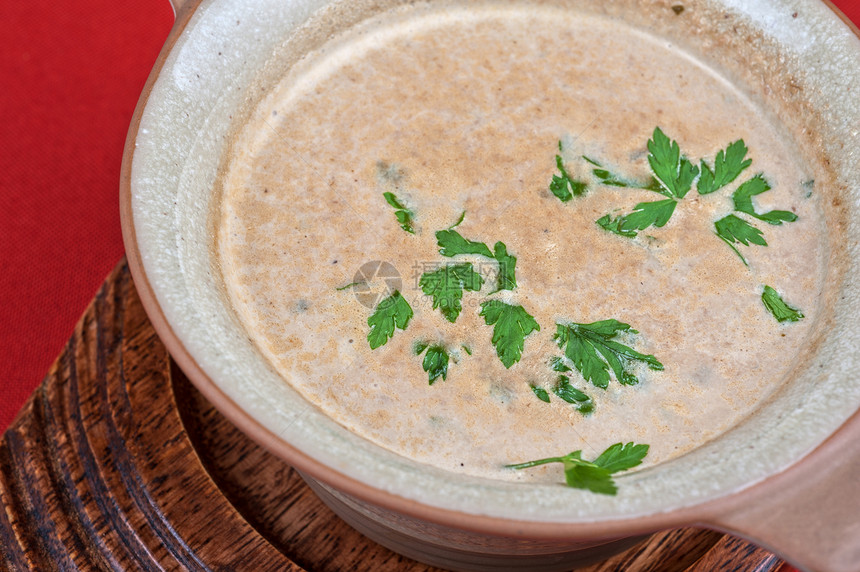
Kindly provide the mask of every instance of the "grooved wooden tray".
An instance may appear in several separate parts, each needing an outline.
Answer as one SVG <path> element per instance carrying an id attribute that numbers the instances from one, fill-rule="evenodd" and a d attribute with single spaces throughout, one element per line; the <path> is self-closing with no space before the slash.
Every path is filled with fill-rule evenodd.
<path id="1" fill-rule="evenodd" d="M 342 571 L 427 571 L 433 569 L 402 557 L 362 537 L 328 510 L 290 467 L 249 440 L 212 407 L 173 364 L 144 313 L 124 260 L 115 268 L 87 310 L 61 355 L 0 441 L 0 570 L 105 570 Z M 779 569 L 783 563 L 776 556 L 744 541 L 712 530 L 682 529 L 658 533 L 605 562 L 585 569 L 590 572 L 654 572 L 732 570 L 765 572 Z"/>

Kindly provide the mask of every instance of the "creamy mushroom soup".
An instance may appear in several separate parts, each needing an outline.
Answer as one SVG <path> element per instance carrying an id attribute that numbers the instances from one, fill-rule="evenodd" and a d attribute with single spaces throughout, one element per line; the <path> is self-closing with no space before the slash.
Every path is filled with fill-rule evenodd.
<path id="1" fill-rule="evenodd" d="M 510 6 L 405 10 L 357 27 L 305 58 L 266 96 L 238 135 L 224 171 L 217 252 L 226 286 L 241 322 L 277 372 L 311 402 L 349 429 L 398 454 L 454 471 L 500 479 L 559 481 L 557 468 L 511 471 L 503 465 L 580 450 L 589 459 L 618 441 L 650 444 L 643 468 L 677 457 L 726 431 L 756 409 L 789 377 L 816 315 L 823 274 L 823 224 L 808 170 L 782 128 L 743 90 L 674 45 L 611 19 L 548 7 Z M 636 384 L 621 384 L 614 374 L 605 389 L 591 384 L 559 347 L 556 324 L 584 324 L 610 319 L 631 325 L 613 340 L 660 362 L 662 370 L 640 361 L 630 365 Z M 658 127 L 701 172 L 701 159 L 720 177 L 718 153 L 740 139 L 753 163 L 717 192 L 699 193 L 700 172 L 684 197 L 676 199 L 653 179 L 648 144 Z M 491 299 L 524 308 L 541 328 L 524 336 L 521 357 L 508 368 L 502 361 L 481 305 Z M 468 264 L 483 280 L 479 290 L 463 289 L 460 313 L 452 323 L 422 290 L 421 277 L 445 265 Z M 499 241 L 515 259 L 516 287 L 499 290 L 499 259 L 477 254 L 443 257 L 435 232 L 455 226 L 456 234 L 492 248 Z M 371 350 L 368 319 L 395 290 L 414 312 L 405 329 L 395 328 L 387 342 Z M 770 190 L 752 193 L 753 213 L 786 211 L 782 225 L 750 216 L 736 203 L 734 191 L 761 172 Z M 641 203 L 675 199 L 674 211 L 664 225 L 619 224 Z M 720 239 L 714 223 L 732 214 L 746 221 L 768 245 Z M 430 382 L 420 350 L 426 345 L 444 348 L 449 360 L 446 375 Z M 770 286 L 803 319 L 780 322 L 762 301 L 763 287 Z M 560 376 L 590 399 L 590 413 L 556 395 Z"/>

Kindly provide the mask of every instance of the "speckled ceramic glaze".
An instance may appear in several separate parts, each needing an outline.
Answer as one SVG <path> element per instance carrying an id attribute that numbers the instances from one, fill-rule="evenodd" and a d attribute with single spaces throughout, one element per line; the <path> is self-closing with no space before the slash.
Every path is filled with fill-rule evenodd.
<path id="1" fill-rule="evenodd" d="M 754 94 L 795 137 L 813 171 L 828 229 L 827 282 L 809 346 L 796 359 L 796 374 L 753 415 L 719 437 L 682 456 L 623 477 L 618 497 L 610 497 L 552 485 L 512 483 L 454 474 L 413 462 L 352 434 L 299 396 L 274 370 L 250 340 L 231 307 L 213 249 L 220 174 L 235 135 L 260 101 L 304 54 L 323 45 L 334 34 L 384 10 L 399 9 L 401 1 L 341 1 L 212 0 L 181 6 L 174 30 L 141 99 L 126 147 L 121 198 L 125 242 L 136 285 L 155 327 L 182 368 L 205 395 L 241 429 L 300 470 L 325 501 L 358 529 L 399 551 L 425 561 L 456 569 L 562 569 L 624 547 L 631 537 L 668 527 L 695 524 L 729 530 L 755 539 L 802 566 L 817 570 L 855 571 L 860 560 L 860 444 L 860 367 L 860 284 L 854 278 L 860 268 L 860 96 L 860 38 L 829 6 L 813 0 L 688 1 L 680 15 L 666 2 L 504 2 L 505 6 L 556 5 L 611 18 L 676 44 Z"/>

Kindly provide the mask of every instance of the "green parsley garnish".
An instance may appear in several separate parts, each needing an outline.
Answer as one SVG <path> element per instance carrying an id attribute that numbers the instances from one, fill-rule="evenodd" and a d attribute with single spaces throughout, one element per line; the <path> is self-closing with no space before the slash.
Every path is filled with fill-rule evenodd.
<path id="1" fill-rule="evenodd" d="M 659 201 L 643 202 L 636 205 L 631 213 L 614 218 L 607 214 L 595 222 L 604 229 L 619 235 L 631 238 L 637 236 L 638 232 L 651 226 L 662 227 L 668 222 L 674 212 L 678 200 L 683 199 L 689 191 L 693 181 L 700 171 L 687 158 L 681 155 L 678 143 L 669 139 L 658 126 L 647 144 L 649 152 L 648 161 L 655 178 L 643 188 L 660 194 L 668 198 Z"/>
<path id="2" fill-rule="evenodd" d="M 700 195 L 706 195 L 719 190 L 732 182 L 753 163 L 747 156 L 748 148 L 741 138 L 717 152 L 712 169 L 703 158 L 698 168 L 682 155 L 678 142 L 671 139 L 657 126 L 648 142 L 648 162 L 654 175 L 648 185 L 640 187 L 663 195 L 666 199 L 636 204 L 631 213 L 614 217 L 608 214 L 594 221 L 603 229 L 632 239 L 642 230 L 652 226 L 663 227 L 674 214 L 676 203 L 685 197 L 698 176 L 697 189 Z M 734 210 L 774 225 L 796 221 L 798 216 L 790 212 L 777 210 L 764 213 L 756 213 L 751 198 L 770 190 L 770 186 L 762 174 L 758 174 L 740 185 L 732 195 Z M 732 213 L 713 224 L 717 234 L 746 265 L 748 263 L 735 244 L 768 246 L 760 230 Z M 597 168 L 592 171 L 605 185 L 633 186 L 626 180 L 605 170 L 597 161 L 584 156 L 582 157 Z"/>
<path id="3" fill-rule="evenodd" d="M 557 154 L 555 157 L 558 170 L 560 174 L 552 176 L 552 180 L 549 186 L 550 191 L 562 202 L 568 202 L 575 196 L 582 196 L 586 191 L 586 183 L 573 179 L 566 170 L 561 155 Z M 558 143 L 559 152 L 562 152 L 562 144 L 560 140 Z"/>
<path id="4" fill-rule="evenodd" d="M 581 413 L 586 414 L 593 411 L 594 405 L 591 399 L 588 395 L 571 385 L 568 376 L 560 375 L 557 380 L 556 385 L 553 390 L 555 394 L 568 403 L 576 405 L 577 410 Z"/>
<path id="5" fill-rule="evenodd" d="M 617 381 L 624 385 L 636 385 L 640 380 L 628 369 L 637 362 L 642 362 L 652 370 L 661 371 L 665 367 L 652 355 L 644 355 L 612 339 L 623 333 L 639 333 L 627 324 L 611 319 L 587 324 L 573 323 L 557 323 L 557 331 L 554 337 L 559 347 L 565 351 L 565 355 L 586 380 L 603 389 L 607 388 L 610 380 L 609 370 L 611 369 Z"/>
<path id="6" fill-rule="evenodd" d="M 455 223 L 449 227 L 448 226 L 449 230 L 454 228 L 458 226 L 464 221 L 466 213 L 465 209 L 459 217 Z"/>
<path id="7" fill-rule="evenodd" d="M 492 300 L 481 303 L 482 309 L 479 315 L 484 317 L 487 325 L 494 325 L 492 342 L 496 349 L 498 356 L 507 369 L 515 363 L 519 361 L 523 350 L 525 337 L 534 331 L 539 331 L 540 327 L 534 318 L 521 305 L 512 305 L 496 300 Z"/>
<path id="8" fill-rule="evenodd" d="M 446 378 L 450 356 L 443 346 L 439 345 L 430 345 L 423 343 L 417 343 L 414 349 L 416 355 L 421 355 L 426 349 L 426 354 L 423 360 L 422 366 L 425 372 L 428 373 L 429 383 L 431 386 L 440 376 L 444 381 Z"/>
<path id="9" fill-rule="evenodd" d="M 752 203 L 752 197 L 770 190 L 771 188 L 769 184 L 764 178 L 762 174 L 757 174 L 752 178 L 739 186 L 732 196 L 735 210 L 747 214 L 772 225 L 780 225 L 784 222 L 794 222 L 797 218 L 796 214 L 786 211 L 776 210 L 761 214 L 757 213 Z"/>
<path id="10" fill-rule="evenodd" d="M 390 192 L 384 192 L 383 195 L 388 204 L 395 209 L 395 215 L 397 220 L 400 224 L 402 229 L 410 233 L 414 234 L 414 215 L 413 211 L 409 209 L 398 199 L 394 193 Z"/>
<path id="11" fill-rule="evenodd" d="M 493 253 L 485 243 L 466 239 L 452 228 L 436 232 L 436 236 L 440 254 L 449 257 L 465 254 L 479 255 L 496 260 L 499 264 L 498 281 L 495 292 L 502 290 L 513 290 L 517 285 L 515 275 L 517 257 L 508 253 L 506 245 L 500 241 L 495 243 Z M 457 224 L 462 221 L 463 216 Z"/>
<path id="12" fill-rule="evenodd" d="M 736 242 L 747 246 L 751 243 L 767 247 L 767 243 L 763 236 L 761 231 L 747 222 L 732 214 L 731 214 L 715 222 L 715 227 L 716 235 L 731 247 L 745 265 L 748 265 L 747 261 L 735 245 Z"/>
<path id="13" fill-rule="evenodd" d="M 701 175 L 697 184 L 697 192 L 702 195 L 714 192 L 732 182 L 752 163 L 752 159 L 745 159 L 748 149 L 742 139 L 731 143 L 725 150 L 720 150 L 716 157 L 713 171 L 702 158 L 700 163 Z"/>
<path id="14" fill-rule="evenodd" d="M 555 356 L 550 360 L 549 364 L 552 370 L 558 372 L 568 372 L 572 371 L 570 367 L 565 364 L 562 358 Z"/>
<path id="15" fill-rule="evenodd" d="M 493 254 L 484 242 L 476 242 L 463 238 L 453 227 L 448 229 L 435 232 L 440 253 L 444 256 L 449 257 L 464 254 L 474 254 L 484 256 L 488 258 L 493 258 Z"/>
<path id="16" fill-rule="evenodd" d="M 757 213 L 752 202 L 752 197 L 768 191 L 771 187 L 762 174 L 758 174 L 741 184 L 735 191 L 732 196 L 735 211 L 743 213 L 773 225 L 780 225 L 784 222 L 794 222 L 798 217 L 792 212 L 776 210 L 763 213 Z M 715 222 L 716 235 L 729 245 L 745 265 L 749 263 L 734 244 L 738 243 L 748 246 L 750 243 L 762 246 L 768 245 L 761 231 L 751 224 L 733 214 L 731 214 Z"/>
<path id="17" fill-rule="evenodd" d="M 462 310 L 461 301 L 464 290 L 479 291 L 484 281 L 480 274 L 475 272 L 471 263 L 464 263 L 456 265 L 445 265 L 435 271 L 424 273 L 419 281 L 419 285 L 425 294 L 433 297 L 433 309 L 439 308 L 442 313 L 448 321 L 454 323 Z"/>
<path id="18" fill-rule="evenodd" d="M 654 176 L 649 184 L 642 188 L 656 192 L 666 197 L 662 200 L 638 203 L 629 214 L 613 217 L 608 213 L 595 222 L 607 231 L 629 238 L 636 237 L 638 232 L 652 226 L 661 227 L 667 224 L 674 212 L 677 202 L 684 198 L 698 175 L 697 190 L 700 195 L 710 194 L 731 184 L 753 161 L 747 157 L 748 149 L 742 139 L 732 142 L 723 150 L 718 151 L 712 169 L 703 158 L 698 168 L 681 154 L 678 143 L 667 136 L 657 127 L 647 145 L 649 151 L 648 161 Z M 798 216 L 788 211 L 776 210 L 757 214 L 751 198 L 772 189 L 761 173 L 739 185 L 732 195 L 735 210 L 773 225 L 796 221 Z M 728 244 L 744 264 L 749 265 L 735 244 L 768 246 L 761 231 L 732 213 L 715 222 L 715 230 L 718 237 Z M 584 156 L 585 160 L 597 167 L 593 172 L 604 184 L 620 186 L 633 186 L 626 180 L 605 170 L 598 162 Z"/>
<path id="19" fill-rule="evenodd" d="M 637 236 L 637 230 L 624 228 L 625 218 L 623 215 L 617 217 L 613 219 L 610 214 L 606 214 L 595 222 L 603 229 L 618 235 L 630 238 Z"/>
<path id="20" fill-rule="evenodd" d="M 494 257 L 498 262 L 499 266 L 498 279 L 498 284 L 495 291 L 508 290 L 513 290 L 517 285 L 515 274 L 516 263 L 517 259 L 512 255 L 508 254 L 505 243 L 497 242 L 494 246 Z"/>
<path id="21" fill-rule="evenodd" d="M 617 487 L 611 475 L 638 466 L 649 451 L 649 445 L 629 443 L 625 445 L 617 443 L 606 449 L 599 457 L 592 461 L 586 461 L 582 459 L 582 451 L 578 450 L 561 457 L 555 457 L 537 460 L 518 464 L 506 465 L 507 468 L 519 470 L 550 463 L 563 463 L 566 483 L 570 487 L 587 490 L 597 493 L 611 495 L 617 495 Z"/>
<path id="22" fill-rule="evenodd" d="M 367 320 L 370 330 L 367 337 L 371 349 L 375 349 L 385 344 L 393 336 L 396 327 L 404 331 L 413 315 L 413 310 L 399 291 L 395 291 L 392 295 L 380 301 L 374 312 Z"/>
<path id="23" fill-rule="evenodd" d="M 699 171 L 688 159 L 680 154 L 679 146 L 677 142 L 668 138 L 658 126 L 647 144 L 649 152 L 648 161 L 654 174 L 666 191 L 662 193 L 667 196 L 682 199 L 691 188 L 692 183 Z"/>
<path id="24" fill-rule="evenodd" d="M 353 282 L 341 287 L 337 287 L 335 291 L 342 291 L 351 288 L 356 287 L 354 286 L 366 285 L 367 283 L 363 281 L 359 281 L 357 282 Z"/>
<path id="25" fill-rule="evenodd" d="M 777 292 L 772 287 L 765 285 L 761 298 L 764 305 L 780 323 L 788 321 L 793 322 L 798 321 L 804 317 L 803 313 L 799 310 L 788 305 Z"/>
<path id="26" fill-rule="evenodd" d="M 677 201 L 671 198 L 658 201 L 641 203 L 635 206 L 633 212 L 613 219 L 608 213 L 595 222 L 606 230 L 627 237 L 635 237 L 639 231 L 651 226 L 660 227 L 664 226 L 673 214 Z"/>
<path id="27" fill-rule="evenodd" d="M 533 392 L 540 400 L 550 404 L 550 399 L 549 395 L 545 389 L 532 385 L 530 387 Z"/>
<path id="28" fill-rule="evenodd" d="M 636 183 L 628 180 L 604 168 L 602 164 L 595 160 L 584 155 L 581 157 L 587 162 L 594 166 L 592 173 L 599 179 L 601 184 L 609 186 L 613 186 L 625 188 L 634 187 L 639 187 Z"/>
<path id="29" fill-rule="evenodd" d="M 594 405 L 591 399 L 588 395 L 571 385 L 569 377 L 565 375 L 559 375 L 552 390 L 556 395 L 568 403 L 576 405 L 577 410 L 584 414 L 592 412 Z M 549 363 L 550 368 L 556 372 L 569 372 L 573 370 L 565 364 L 563 359 L 558 357 L 553 357 Z M 549 404 L 550 400 L 549 394 L 545 390 L 531 386 L 537 396 Z M 542 396 L 546 396 L 545 400 Z"/>

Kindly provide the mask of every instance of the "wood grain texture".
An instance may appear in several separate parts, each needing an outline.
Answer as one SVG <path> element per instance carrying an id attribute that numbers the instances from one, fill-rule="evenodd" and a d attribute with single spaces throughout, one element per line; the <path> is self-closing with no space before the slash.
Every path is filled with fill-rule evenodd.
<path id="1" fill-rule="evenodd" d="M 145 316 L 124 261 L 113 271 L 82 318 L 63 352 L 0 442 L 0 570 L 151 570 L 284 571 L 429 572 L 435 569 L 400 556 L 364 538 L 340 520 L 314 496 L 294 470 L 246 438 L 205 400 L 171 361 Z M 586 572 L 776 571 L 782 563 L 777 557 L 739 539 L 708 530 L 682 529 L 659 533 L 605 562 L 585 568 Z"/>

